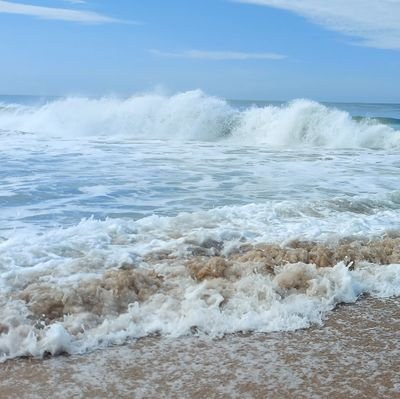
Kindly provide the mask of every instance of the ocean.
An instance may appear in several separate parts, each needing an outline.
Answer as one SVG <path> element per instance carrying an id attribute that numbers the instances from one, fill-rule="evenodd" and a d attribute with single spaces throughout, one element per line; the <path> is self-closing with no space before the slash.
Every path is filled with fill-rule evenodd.
<path id="1" fill-rule="evenodd" d="M 351 394 L 361 397 L 371 392 L 383 398 L 400 395 L 399 362 L 400 228 L 400 104 L 323 104 L 304 99 L 287 102 L 231 101 L 209 96 L 198 90 L 170 95 L 151 93 L 122 98 L 114 97 L 95 98 L 73 97 L 52 98 L 0 96 L 0 361 L 7 365 L 8 378 L 0 384 L 0 393 L 8 392 L 10 397 L 40 397 L 29 391 L 9 393 L 19 374 L 32 386 L 34 380 L 48 382 L 53 368 L 92 385 L 91 391 L 68 391 L 72 397 L 101 397 L 101 377 L 90 377 L 89 364 L 102 364 L 113 376 L 115 396 L 124 397 L 123 385 L 130 379 L 119 370 L 129 370 L 137 382 L 151 378 L 166 390 L 129 386 L 135 397 L 261 397 L 275 393 L 278 397 L 340 397 Z M 173 385 L 167 385 L 168 374 L 195 364 L 197 368 Z M 217 374 L 218 359 L 231 362 L 227 373 Z M 125 362 L 133 357 L 143 365 L 136 371 Z M 374 347 L 380 336 L 385 337 L 385 345 Z M 181 360 L 172 364 L 165 353 Z M 203 383 L 193 391 L 194 378 Z M 306 384 L 311 374 L 314 391 Z M 33 377 L 34 370 L 41 370 L 41 377 Z"/>

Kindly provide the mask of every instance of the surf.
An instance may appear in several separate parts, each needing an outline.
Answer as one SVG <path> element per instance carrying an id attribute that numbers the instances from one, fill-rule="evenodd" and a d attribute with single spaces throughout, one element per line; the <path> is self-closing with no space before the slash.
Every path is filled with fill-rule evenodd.
<path id="1" fill-rule="evenodd" d="M 353 118 L 348 112 L 307 99 L 299 99 L 280 105 L 252 105 L 244 107 L 237 107 L 223 99 L 207 95 L 199 89 L 167 96 L 160 94 L 138 94 L 127 98 L 105 97 L 99 98 L 69 97 L 53 100 L 44 104 L 34 105 L 3 104 L 0 110 L 0 130 L 5 131 L 32 133 L 36 135 L 67 137 L 105 136 L 147 140 L 199 141 L 216 142 L 221 145 L 225 142 L 236 143 L 241 145 L 277 148 L 315 147 L 336 148 L 360 148 L 385 149 L 400 148 L 400 135 L 388 119 L 370 118 Z"/>

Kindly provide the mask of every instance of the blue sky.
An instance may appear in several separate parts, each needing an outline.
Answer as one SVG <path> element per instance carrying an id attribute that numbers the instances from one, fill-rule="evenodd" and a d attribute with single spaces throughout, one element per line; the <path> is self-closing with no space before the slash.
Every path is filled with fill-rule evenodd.
<path id="1" fill-rule="evenodd" d="M 32 0 L 0 1 L 0 94 L 85 95 L 129 94 L 161 88 L 169 93 L 199 88 L 209 94 L 238 99 L 286 100 L 299 97 L 330 101 L 400 102 L 400 0 L 126 0 Z"/>

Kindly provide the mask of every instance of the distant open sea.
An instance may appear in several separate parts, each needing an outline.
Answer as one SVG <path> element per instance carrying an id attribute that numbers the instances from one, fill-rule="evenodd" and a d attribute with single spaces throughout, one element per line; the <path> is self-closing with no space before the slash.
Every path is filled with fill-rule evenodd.
<path id="1" fill-rule="evenodd" d="M 96 369 L 91 376 L 90 363 L 104 368 L 116 384 L 112 389 L 114 397 L 252 397 L 388 397 L 400 397 L 399 297 L 400 293 L 400 104 L 323 104 L 301 98 L 290 102 L 231 101 L 209 96 L 198 90 L 171 95 L 147 94 L 118 98 L 0 96 L 0 359 L 7 367 L 0 388 L 0 397 L 39 397 L 28 386 L 64 385 L 64 397 L 104 397 L 111 387 Z M 68 382 L 90 386 L 87 391 L 72 389 Z M 64 374 L 61 382 L 54 379 L 53 368 Z M 152 388 L 139 382 L 152 379 Z M 171 372 L 178 383 L 168 383 Z M 54 391 L 48 390 L 46 396 L 57 397 Z M 11 387 L 20 381 L 19 390 Z"/>

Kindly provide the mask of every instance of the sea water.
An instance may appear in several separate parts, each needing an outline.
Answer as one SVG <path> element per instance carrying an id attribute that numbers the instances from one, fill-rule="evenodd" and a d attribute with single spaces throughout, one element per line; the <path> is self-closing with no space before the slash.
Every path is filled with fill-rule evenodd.
<path id="1" fill-rule="evenodd" d="M 0 97 L 0 358 L 4 360 L 15 357 L 67 353 L 77 354 L 147 336 L 176 337 L 191 335 L 221 337 L 228 333 L 287 331 L 323 324 L 332 310 L 340 303 L 354 303 L 365 294 L 382 298 L 400 295 L 400 104 L 322 104 L 301 98 L 287 103 L 228 101 L 194 91 L 172 95 L 142 94 L 124 98 L 66 98 Z"/>

